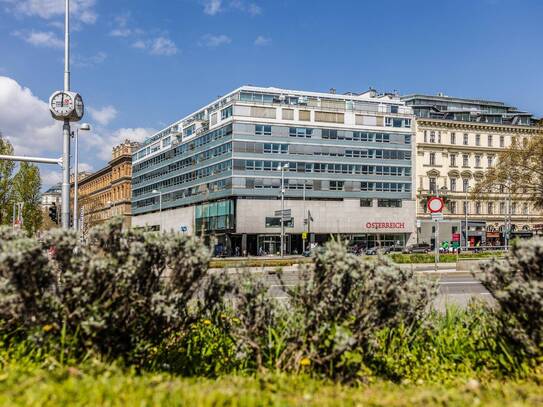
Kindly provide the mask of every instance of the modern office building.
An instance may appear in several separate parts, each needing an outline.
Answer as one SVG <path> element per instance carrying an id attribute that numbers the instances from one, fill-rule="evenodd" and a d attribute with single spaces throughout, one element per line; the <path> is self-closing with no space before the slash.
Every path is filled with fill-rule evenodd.
<path id="1" fill-rule="evenodd" d="M 132 209 L 132 225 L 215 237 L 224 253 L 276 253 L 280 251 L 282 178 L 284 187 L 285 249 L 287 253 L 301 252 L 303 236 L 314 242 L 321 242 L 333 235 L 360 242 L 365 246 L 404 244 L 415 239 L 415 218 L 412 110 L 394 94 L 379 94 L 373 90 L 360 94 L 320 93 L 248 86 L 243 86 L 180 120 L 148 139 L 133 156 Z"/>
<path id="2" fill-rule="evenodd" d="M 543 135 L 543 128 L 538 125 L 532 114 L 520 111 L 501 102 L 455 98 L 440 94 L 436 96 L 420 95 L 410 95 L 401 98 L 413 109 L 416 116 L 416 176 L 417 216 L 419 228 L 419 241 L 433 244 L 433 233 L 435 226 L 426 207 L 428 197 L 440 194 L 446 200 L 445 220 L 440 226 L 440 241 L 459 239 L 463 248 L 466 243 L 466 217 L 467 221 L 467 238 L 469 245 L 503 245 L 505 241 L 505 231 L 510 217 L 511 237 L 529 237 L 543 229 L 543 215 L 535 210 L 530 202 L 517 195 L 511 200 L 506 185 L 484 201 L 474 200 L 468 192 L 483 177 L 486 170 L 495 164 L 499 153 L 510 146 L 513 140 L 523 141 L 535 135 Z"/>
<path id="3" fill-rule="evenodd" d="M 78 204 L 80 212 L 80 220 L 81 228 L 84 234 L 91 227 L 115 216 L 123 216 L 123 226 L 127 228 L 131 226 L 131 208 L 132 154 L 141 144 L 127 140 L 112 149 L 112 157 L 107 165 L 94 173 L 80 174 L 78 182 Z M 71 205 L 73 211 L 74 180 L 72 175 L 70 193 Z"/>

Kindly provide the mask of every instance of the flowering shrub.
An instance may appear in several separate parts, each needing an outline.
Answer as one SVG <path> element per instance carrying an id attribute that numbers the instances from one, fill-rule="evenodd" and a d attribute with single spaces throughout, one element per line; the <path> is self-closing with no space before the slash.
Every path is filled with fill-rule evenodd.
<path id="1" fill-rule="evenodd" d="M 496 313 L 502 327 L 502 334 L 506 335 L 510 340 L 529 355 L 533 356 L 542 355 L 543 351 L 543 239 L 533 239 L 526 241 L 519 241 L 512 246 L 510 253 L 506 255 L 504 263 L 495 259 L 482 266 L 482 273 L 476 273 L 476 276 L 490 293 L 500 306 Z"/>
<path id="2" fill-rule="evenodd" d="M 188 329 L 190 324 L 220 307 L 225 287 L 217 277 L 207 276 L 207 267 L 210 257 L 208 250 L 195 239 L 178 235 L 145 233 L 133 230 L 123 232 L 120 218 L 91 230 L 88 244 L 80 244 L 78 236 L 70 231 L 54 230 L 46 234 L 42 242 L 5 232 L 0 248 L 0 316 L 4 324 L 1 329 L 5 332 L 17 329 L 21 334 L 63 332 L 78 340 L 78 351 L 94 350 L 104 355 L 136 361 L 174 332 Z"/>

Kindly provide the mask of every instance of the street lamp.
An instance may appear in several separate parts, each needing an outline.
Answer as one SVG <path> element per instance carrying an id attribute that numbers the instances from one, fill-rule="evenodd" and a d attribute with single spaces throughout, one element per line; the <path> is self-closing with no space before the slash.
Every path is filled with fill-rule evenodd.
<path id="1" fill-rule="evenodd" d="M 286 164 L 280 165 L 277 168 L 278 171 L 281 171 L 281 242 L 280 240 L 281 247 L 280 254 L 281 252 L 281 257 L 284 257 L 284 240 L 285 236 L 284 223 L 284 197 L 285 193 L 284 180 L 284 173 L 286 169 L 287 171 L 289 167 L 288 163 L 284 163 Z"/>
<path id="2" fill-rule="evenodd" d="M 437 273 L 437 265 L 439 261 L 439 245 L 440 247 L 439 240 L 439 219 L 437 219 L 435 229 L 434 241 L 435 243 L 435 270 Z M 445 185 L 443 187 L 436 189 L 436 197 L 439 197 L 440 193 L 440 191 L 442 195 L 446 195 L 448 189 Z"/>
<path id="3" fill-rule="evenodd" d="M 162 225 L 162 192 L 156 189 L 152 189 L 152 194 L 158 194 L 159 196 L 159 218 L 160 226 L 159 226 L 161 233 L 163 228 Z"/>
<path id="4" fill-rule="evenodd" d="M 78 167 L 79 155 L 78 146 L 79 130 L 84 131 L 91 131 L 91 126 L 87 123 L 83 123 L 80 127 L 76 129 L 75 136 L 75 146 L 74 165 L 75 169 L 74 186 L 74 198 L 73 221 L 73 227 L 76 232 L 80 231 L 79 230 L 79 222 L 78 199 L 78 183 L 79 171 Z"/>

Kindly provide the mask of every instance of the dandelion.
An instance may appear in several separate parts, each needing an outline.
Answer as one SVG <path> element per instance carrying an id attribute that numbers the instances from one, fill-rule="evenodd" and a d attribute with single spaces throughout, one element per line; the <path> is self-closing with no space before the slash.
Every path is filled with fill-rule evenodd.
<path id="1" fill-rule="evenodd" d="M 235 323 L 239 323 L 240 321 L 240 319 L 238 318 L 234 318 L 231 320 Z"/>
<path id="2" fill-rule="evenodd" d="M 50 324 L 48 324 L 43 326 L 43 331 L 47 333 L 48 332 L 52 331 L 54 329 L 54 325 Z"/>
<path id="3" fill-rule="evenodd" d="M 206 325 L 211 325 L 211 321 L 208 319 L 207 319 L 202 322 Z"/>
<path id="4" fill-rule="evenodd" d="M 300 365 L 303 366 L 309 366 L 311 363 L 310 359 L 306 357 L 305 357 L 300 360 Z"/>

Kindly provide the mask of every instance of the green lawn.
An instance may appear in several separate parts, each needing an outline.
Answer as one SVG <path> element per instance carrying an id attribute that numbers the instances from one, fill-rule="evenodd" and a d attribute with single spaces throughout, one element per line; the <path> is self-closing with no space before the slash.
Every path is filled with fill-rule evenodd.
<path id="1" fill-rule="evenodd" d="M 170 405 L 195 407 L 202 406 L 401 406 L 443 406 L 447 405 L 462 406 L 530 406 L 543 405 L 543 387 L 534 382 L 493 382 L 486 384 L 460 382 L 454 385 L 410 384 L 394 384 L 386 382 L 378 382 L 358 387 L 352 387 L 315 380 L 300 376 L 270 375 L 255 377 L 229 376 L 215 380 L 207 379 L 187 379 L 159 374 L 136 375 L 113 369 L 85 373 L 75 368 L 56 368 L 52 370 L 24 369 L 17 367 L 3 368 L 0 378 L 0 406 L 18 405 L 33 406 L 92 406 L 97 405 L 120 406 L 133 406 Z"/>

